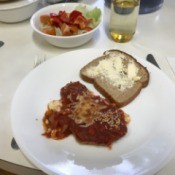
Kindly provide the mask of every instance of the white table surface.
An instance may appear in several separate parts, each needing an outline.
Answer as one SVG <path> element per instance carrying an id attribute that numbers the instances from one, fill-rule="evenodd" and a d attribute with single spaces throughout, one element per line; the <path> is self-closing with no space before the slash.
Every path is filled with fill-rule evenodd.
<path id="1" fill-rule="evenodd" d="M 35 33 L 33 31 L 30 25 L 30 19 L 19 23 L 9 24 L 0 22 L 0 40 L 4 41 L 5 45 L 0 48 L 0 122 L 0 167 L 19 174 L 43 174 L 33 165 L 29 162 L 19 150 L 13 150 L 10 145 L 13 134 L 11 129 L 10 116 L 10 108 L 12 99 L 17 87 L 24 77 L 32 70 L 35 59 L 37 55 L 43 56 L 47 59 L 49 59 L 56 55 L 58 55 L 73 50 L 88 48 L 95 48 L 118 49 L 129 50 L 131 53 L 137 51 L 137 54 L 145 58 L 148 53 L 154 54 L 162 70 L 175 82 L 175 76 L 167 61 L 167 57 L 175 57 L 175 0 L 165 0 L 163 7 L 156 12 L 144 15 L 139 15 L 137 29 L 136 33 L 132 41 L 122 44 L 116 43 L 110 38 L 108 30 L 109 10 L 104 4 L 103 0 L 90 1 L 84 0 L 84 2 L 91 4 L 95 6 L 99 6 L 102 10 L 104 15 L 104 19 L 103 24 L 92 40 L 86 44 L 78 48 L 66 49 L 58 48 L 51 45 L 42 39 Z M 175 155 L 172 159 L 160 172 L 156 173 L 159 175 L 174 175 L 175 169 Z M 45 3 L 41 1 L 39 9 Z M 38 171 L 29 171 L 34 169 Z"/>

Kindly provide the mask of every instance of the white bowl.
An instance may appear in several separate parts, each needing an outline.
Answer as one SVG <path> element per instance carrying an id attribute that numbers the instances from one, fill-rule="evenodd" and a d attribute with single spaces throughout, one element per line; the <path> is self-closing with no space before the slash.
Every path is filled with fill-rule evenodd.
<path id="1" fill-rule="evenodd" d="M 31 17 L 36 10 L 37 10 L 38 6 L 39 0 L 15 0 L 11 1 L 7 1 L 0 4 L 0 20 L 1 22 L 12 23 L 23 21 Z"/>
<path id="2" fill-rule="evenodd" d="M 57 4 L 51 5 L 41 9 L 34 14 L 31 19 L 31 25 L 35 32 L 36 32 L 48 42 L 53 45 L 59 47 L 67 48 L 76 47 L 84 44 L 90 40 L 98 29 L 100 25 L 102 20 L 100 20 L 100 23 L 92 30 L 86 33 L 81 34 L 77 35 L 69 36 L 55 36 L 46 34 L 40 31 L 41 24 L 40 20 L 40 16 L 52 13 L 57 13 L 61 10 L 63 11 L 70 12 L 74 10 L 76 6 L 77 6 L 81 3 L 59 3 L 61 4 Z M 86 6 L 88 10 L 90 10 L 94 8 L 94 7 L 87 5 Z M 85 5 L 84 3 L 83 5 Z"/>

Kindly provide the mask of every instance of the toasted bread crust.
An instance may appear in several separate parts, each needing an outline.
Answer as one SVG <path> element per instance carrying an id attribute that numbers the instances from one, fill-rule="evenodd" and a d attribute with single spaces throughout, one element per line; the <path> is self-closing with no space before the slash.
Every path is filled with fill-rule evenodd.
<path id="1" fill-rule="evenodd" d="M 106 90 L 95 82 L 97 81 L 94 81 L 94 87 L 104 96 L 108 99 L 113 102 L 115 102 L 115 104 L 119 107 L 121 107 L 125 106 L 135 99 L 140 92 L 142 88 L 138 88 L 138 89 L 132 96 L 128 96 L 128 97 L 127 99 L 123 101 L 119 101 L 119 99 L 117 100 L 110 94 L 108 93 L 110 92 L 104 91 Z"/>
<path id="2" fill-rule="evenodd" d="M 118 107 L 121 107 L 126 105 L 136 98 L 142 89 L 143 88 L 147 86 L 149 81 L 149 73 L 146 67 L 145 67 L 141 64 L 132 56 L 122 51 L 118 50 L 107 50 L 109 51 L 105 51 L 103 55 L 93 60 L 83 67 L 80 71 L 80 75 L 83 80 L 88 82 L 94 84 L 95 88 L 107 98 L 116 103 Z M 120 54 L 124 54 L 124 55 L 126 59 L 126 66 L 127 64 L 127 60 L 132 60 L 138 69 L 138 75 L 140 78 L 140 79 L 135 81 L 132 87 L 126 88 L 126 90 L 122 91 L 119 90 L 118 87 L 110 85 L 110 83 L 108 79 L 105 79 L 103 78 L 99 75 L 95 77 L 92 77 L 86 74 L 86 70 L 87 70 L 92 67 L 96 66 L 100 63 L 98 62 L 102 60 L 108 59 L 108 57 L 111 53 Z"/>

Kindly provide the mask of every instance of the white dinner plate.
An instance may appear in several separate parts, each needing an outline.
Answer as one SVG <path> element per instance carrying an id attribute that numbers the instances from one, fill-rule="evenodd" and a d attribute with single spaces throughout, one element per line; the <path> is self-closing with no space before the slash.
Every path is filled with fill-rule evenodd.
<path id="1" fill-rule="evenodd" d="M 71 51 L 53 58 L 40 65 L 29 73 L 19 86 L 16 92 L 12 103 L 11 116 L 11 122 L 14 135 L 16 140 L 19 145 L 21 150 L 32 163 L 45 172 L 52 175 L 124 175 L 153 174 L 159 170 L 168 162 L 171 157 L 175 143 L 175 110 L 174 106 L 175 98 L 175 86 L 167 76 L 160 70 L 144 60 L 137 58 L 137 53 L 135 56 L 139 62 L 146 66 L 150 74 L 150 81 L 148 86 L 142 90 L 135 100 L 123 108 L 131 117 L 131 121 L 128 127 L 128 134 L 113 144 L 111 150 L 105 147 L 84 145 L 79 144 L 72 135 L 62 140 L 56 140 L 48 139 L 42 136 L 43 131 L 42 120 L 43 116 L 48 104 L 51 100 L 60 98 L 59 92 L 62 87 L 71 81 L 80 81 L 96 94 L 99 94 L 94 88 L 92 84 L 86 83 L 79 77 L 79 70 L 87 63 L 98 56 L 102 55 L 104 50 L 84 49 L 83 50 Z"/>

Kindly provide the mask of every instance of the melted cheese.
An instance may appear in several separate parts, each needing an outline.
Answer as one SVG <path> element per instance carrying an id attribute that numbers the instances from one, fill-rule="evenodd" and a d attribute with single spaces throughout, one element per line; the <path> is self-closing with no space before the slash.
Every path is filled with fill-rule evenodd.
<path id="1" fill-rule="evenodd" d="M 48 109 L 57 111 L 58 112 L 61 110 L 62 104 L 60 100 L 55 100 L 51 101 L 48 105 Z"/>
<path id="2" fill-rule="evenodd" d="M 86 70 L 86 74 L 91 77 L 94 78 L 98 76 L 102 77 L 100 78 L 105 78 L 109 80 L 109 81 L 113 86 L 117 86 L 120 90 L 123 90 L 127 88 L 131 88 L 133 86 L 134 82 L 140 79 L 140 78 L 138 75 L 138 68 L 135 64 L 133 60 L 126 60 L 125 55 L 123 54 L 110 54 L 109 57 L 100 61 L 99 62 L 97 66 L 92 66 Z M 127 61 L 127 64 L 123 62 Z"/>
<path id="3" fill-rule="evenodd" d="M 119 111 L 118 113 L 118 108 L 115 109 L 115 111 L 113 107 L 111 111 L 111 107 L 107 102 L 107 100 L 105 104 L 105 100 L 99 98 L 95 99 L 92 97 L 94 97 L 93 95 L 89 96 L 85 96 L 79 95 L 78 98 L 78 102 L 76 103 L 75 104 L 73 108 L 73 115 L 69 116 L 70 117 L 78 124 L 83 126 L 81 127 L 87 127 L 93 124 L 94 124 L 94 122 L 98 121 L 102 124 L 103 123 L 108 123 L 110 128 L 115 127 L 117 128 L 120 124 L 120 120 L 119 115 L 121 115 Z M 105 110 L 105 112 L 102 111 Z"/>
<path id="4" fill-rule="evenodd" d="M 97 98 L 99 99 L 93 99 L 93 95 L 90 93 L 89 92 L 89 96 L 78 95 L 77 98 L 78 101 L 76 102 L 72 102 L 70 106 L 69 106 L 72 112 L 72 113 L 68 115 L 69 117 L 73 119 L 76 124 L 81 125 L 81 127 L 87 127 L 93 124 L 94 124 L 94 122 L 98 121 L 102 124 L 103 123 L 108 123 L 110 128 L 115 127 L 117 128 L 120 124 L 120 120 L 119 116 L 121 115 L 119 111 L 118 113 L 118 108 L 114 109 L 111 110 L 109 106 L 110 106 L 108 102 L 103 100 L 104 99 Z M 61 100 L 52 100 L 48 105 L 48 109 L 53 110 L 59 112 L 61 111 L 62 104 Z M 48 120 L 47 121 L 46 119 L 45 124 L 48 124 Z M 105 112 L 101 112 L 103 111 L 104 108 L 105 110 Z M 106 109 L 109 108 L 108 110 Z"/>

